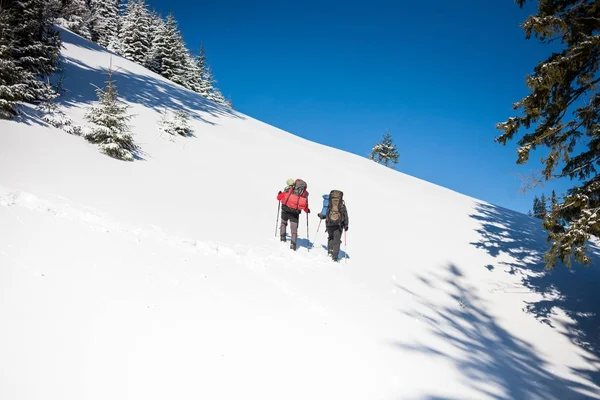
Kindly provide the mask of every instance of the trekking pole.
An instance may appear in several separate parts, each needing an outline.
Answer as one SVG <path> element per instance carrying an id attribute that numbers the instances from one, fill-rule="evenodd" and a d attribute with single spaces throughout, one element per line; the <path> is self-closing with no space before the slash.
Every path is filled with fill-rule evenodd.
<path id="1" fill-rule="evenodd" d="M 275 238 L 277 235 L 277 229 L 279 224 L 279 220 L 280 208 L 281 204 L 278 200 L 278 204 L 277 217 L 276 221 Z"/>
<path id="2" fill-rule="evenodd" d="M 316 243 L 316 239 L 317 239 L 320 228 L 320 226 L 322 221 L 320 218 L 317 230 L 315 236 L 315 241 Z M 314 242 L 312 246 L 311 247 L 311 248 L 314 247 Z"/>
<path id="3" fill-rule="evenodd" d="M 347 231 L 344 231 L 344 246 L 345 260 L 346 265 L 347 263 L 348 256 L 347 251 Z"/>
<path id="4" fill-rule="evenodd" d="M 310 245 L 309 232 L 309 222 L 308 213 L 306 214 L 307 218 L 307 239 Z M 311 246 L 307 246 L 308 251 L 310 251 L 310 250 L 312 246 L 311 244 Z"/>

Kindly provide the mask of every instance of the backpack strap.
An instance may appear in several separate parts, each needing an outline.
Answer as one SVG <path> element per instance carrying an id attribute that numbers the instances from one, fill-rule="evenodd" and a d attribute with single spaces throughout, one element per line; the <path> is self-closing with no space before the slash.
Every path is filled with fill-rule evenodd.
<path id="1" fill-rule="evenodd" d="M 286 193 L 288 193 L 288 195 L 286 199 L 285 203 L 283 203 L 287 208 L 287 205 L 289 201 L 290 196 L 293 191 L 295 184 L 294 182 L 294 185 L 290 186 L 290 187 Z"/>

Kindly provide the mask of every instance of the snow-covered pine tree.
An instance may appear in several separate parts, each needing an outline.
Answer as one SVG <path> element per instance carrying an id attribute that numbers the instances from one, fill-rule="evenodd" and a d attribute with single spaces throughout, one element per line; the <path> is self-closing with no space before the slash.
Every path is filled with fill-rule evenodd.
<path id="1" fill-rule="evenodd" d="M 81 128 L 78 126 L 73 124 L 73 122 L 61 109 L 59 105 L 56 101 L 56 97 L 48 98 L 37 107 L 43 113 L 42 120 L 50 125 L 63 130 L 70 134 L 77 135 L 81 135 Z"/>
<path id="2" fill-rule="evenodd" d="M 539 219 L 544 219 L 547 215 L 547 199 L 543 193 L 539 199 L 537 196 L 534 196 L 533 209 L 533 216 Z"/>
<path id="3" fill-rule="evenodd" d="M 105 89 L 97 88 L 98 102 L 90 107 L 86 113 L 85 117 L 87 121 L 93 124 L 86 135 L 86 139 L 91 142 L 99 145 L 100 151 L 114 158 L 127 161 L 133 161 L 135 152 L 137 152 L 138 148 L 132 137 L 128 123 L 132 116 L 128 114 L 128 106 L 121 103 L 118 99 L 118 93 L 112 75 L 112 64 L 107 73 L 108 77 Z"/>
<path id="4" fill-rule="evenodd" d="M 211 100 L 219 104 L 223 105 L 227 105 L 227 102 L 225 98 L 218 88 L 215 86 L 213 86 L 213 89 L 209 96 L 209 100 Z"/>
<path id="5" fill-rule="evenodd" d="M 154 65 L 155 43 L 158 36 L 164 34 L 165 24 L 160 14 L 155 11 L 151 11 L 149 15 L 149 22 L 148 41 L 150 45 L 149 55 L 146 59 L 145 63 L 145 67 L 150 69 L 155 72 L 157 72 Z"/>
<path id="6" fill-rule="evenodd" d="M 190 136 L 193 132 L 191 127 L 189 124 L 189 114 L 183 110 L 175 110 L 174 114 L 173 125 L 176 133 L 182 136 Z"/>
<path id="7" fill-rule="evenodd" d="M 186 50 L 185 57 L 184 72 L 185 70 L 185 81 L 184 86 L 189 89 L 195 92 L 200 93 L 202 88 L 201 75 L 200 71 L 195 61 L 193 56 Z"/>
<path id="8" fill-rule="evenodd" d="M 118 44 L 115 48 L 122 56 L 135 62 L 142 65 L 146 65 L 146 61 L 149 56 L 151 46 L 150 41 L 150 14 L 144 0 L 129 0 L 125 13 L 121 18 L 120 27 L 118 35 Z"/>
<path id="9" fill-rule="evenodd" d="M 201 43 L 199 50 L 196 60 L 197 71 L 200 73 L 200 90 L 199 92 L 203 97 L 208 98 L 213 88 L 213 80 L 211 72 L 207 62 L 206 57 L 205 51 Z"/>
<path id="10" fill-rule="evenodd" d="M 513 102 L 513 109 L 520 112 L 495 126 L 502 132 L 496 141 L 504 145 L 511 140 L 518 140 L 517 164 L 527 164 L 533 151 L 543 152 L 541 157 L 536 155 L 535 159 L 543 164 L 543 171 L 535 177 L 539 182 L 557 179 L 570 179 L 574 181 L 558 205 L 556 218 L 562 218 L 568 223 L 564 230 L 550 225 L 547 241 L 552 244 L 544 256 L 547 268 L 553 268 L 558 262 L 570 267 L 574 261 L 587 265 L 591 262 L 587 246 L 591 236 L 600 237 L 600 180 L 597 175 L 600 162 L 600 138 L 599 131 L 600 109 L 600 21 L 598 1 L 586 0 L 545 0 L 536 2 L 537 8 L 521 25 L 527 39 L 535 38 L 542 43 L 560 43 L 548 50 L 547 58 L 540 60 L 527 77 L 526 84 L 530 92 L 517 102 Z M 529 2 L 525 0 L 515 0 L 522 9 Z"/>
<path id="11" fill-rule="evenodd" d="M 550 232 L 551 234 L 558 235 L 563 234 L 566 230 L 567 222 L 565 218 L 561 214 L 560 204 L 557 198 L 555 191 L 553 189 L 550 201 L 550 210 L 547 214 L 542 224 L 543 228 Z"/>
<path id="12" fill-rule="evenodd" d="M 184 85 L 186 73 L 185 69 L 186 51 L 180 32 L 177 27 L 177 23 L 171 12 L 167 17 L 164 27 L 161 27 L 157 30 L 151 54 L 151 63 L 153 70 L 169 80 Z"/>
<path id="13" fill-rule="evenodd" d="M 110 43 L 114 40 L 118 32 L 118 8 L 119 0 L 90 0 L 90 5 L 91 15 L 90 26 L 91 40 L 108 49 Z"/>
<path id="14" fill-rule="evenodd" d="M 208 64 L 206 54 L 202 44 L 201 43 L 198 55 L 196 58 L 197 71 L 199 71 L 201 75 L 200 88 L 199 93 L 204 97 L 212 101 L 228 106 L 228 103 L 216 85 L 216 81 Z"/>
<path id="15" fill-rule="evenodd" d="M 161 19 L 162 20 L 158 21 L 153 33 L 154 35 L 152 40 L 150 53 L 148 59 L 147 57 L 146 65 L 149 69 L 156 73 L 161 74 L 162 66 L 162 61 L 166 55 L 166 26 L 165 21 Z"/>
<path id="16" fill-rule="evenodd" d="M 0 4 L 0 27 L 2 31 L 0 37 L 0 105 L 2 117 L 9 118 L 15 115 L 14 103 L 18 101 L 37 103 L 45 100 L 55 95 L 53 88 L 42 80 L 57 70 L 60 45 L 60 38 L 58 32 L 52 27 L 56 16 L 56 7 L 47 0 L 22 0 L 20 1 L 6 1 Z"/>
<path id="17" fill-rule="evenodd" d="M 62 0 L 57 23 L 87 39 L 91 39 L 91 33 L 89 27 L 90 26 L 91 14 L 90 8 L 86 0 Z"/>
<path id="18" fill-rule="evenodd" d="M 10 18 L 9 14 L 0 9 L 0 119 L 10 119 L 16 115 L 15 107 L 15 103 L 24 100 L 24 95 L 26 88 L 24 81 L 23 72 L 17 65 L 12 56 L 12 47 Z"/>
<path id="19" fill-rule="evenodd" d="M 190 136 L 193 132 L 191 127 L 189 124 L 189 117 L 188 113 L 180 109 L 170 113 L 167 109 L 162 112 L 162 116 L 159 125 L 162 131 L 172 136 L 180 135 L 181 136 Z"/>
<path id="20" fill-rule="evenodd" d="M 376 144 L 373 148 L 370 155 L 369 159 L 386 166 L 390 163 L 397 164 L 399 155 L 396 147 L 393 143 L 393 139 L 390 133 L 386 130 L 382 141 Z"/>

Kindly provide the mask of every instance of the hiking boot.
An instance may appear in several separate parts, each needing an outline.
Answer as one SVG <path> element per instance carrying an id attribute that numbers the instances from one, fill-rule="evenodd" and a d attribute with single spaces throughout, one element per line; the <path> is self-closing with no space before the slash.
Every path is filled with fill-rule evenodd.
<path id="1" fill-rule="evenodd" d="M 292 250 L 296 251 L 296 242 L 291 242 L 290 249 L 292 249 Z"/>
<path id="2" fill-rule="evenodd" d="M 280 236 L 280 240 L 283 242 L 286 242 L 286 235 L 284 234 Z"/>

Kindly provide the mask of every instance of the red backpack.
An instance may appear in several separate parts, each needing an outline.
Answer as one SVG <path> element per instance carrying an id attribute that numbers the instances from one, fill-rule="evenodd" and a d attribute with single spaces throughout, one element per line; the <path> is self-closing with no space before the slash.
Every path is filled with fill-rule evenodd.
<path id="1" fill-rule="evenodd" d="M 294 210 L 300 210 L 308 208 L 308 201 L 307 199 L 309 194 L 307 190 L 307 186 L 306 182 L 301 179 L 297 179 L 294 183 L 281 199 L 281 203 L 287 207 Z"/>

